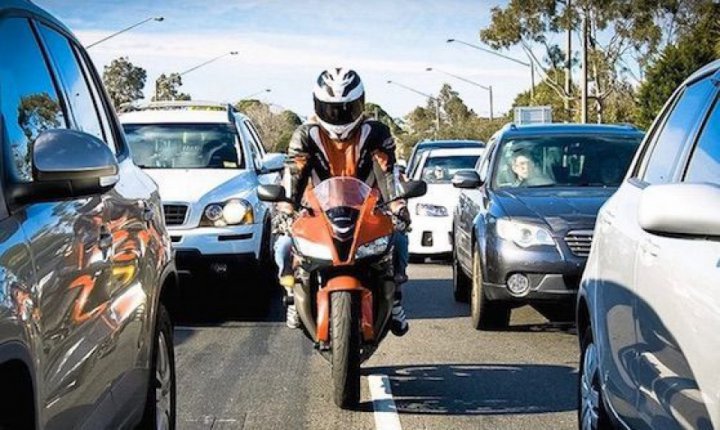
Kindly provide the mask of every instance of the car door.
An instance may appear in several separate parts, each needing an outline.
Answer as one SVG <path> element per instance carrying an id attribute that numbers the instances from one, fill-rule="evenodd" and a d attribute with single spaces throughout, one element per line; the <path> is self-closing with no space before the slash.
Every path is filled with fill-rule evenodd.
<path id="1" fill-rule="evenodd" d="M 28 240 L 38 282 L 31 292 L 34 323 L 37 333 L 36 366 L 40 428 L 77 428 L 83 425 L 103 427 L 111 405 L 99 347 L 103 339 L 102 315 L 107 306 L 107 281 L 110 275 L 108 231 L 104 226 L 102 199 L 99 195 L 53 202 L 18 201 L 10 195 L 8 202 L 14 218 L 18 220 Z M 8 186 L 17 188 L 33 181 L 32 151 L 33 143 L 44 130 L 74 126 L 75 111 L 70 108 L 76 100 L 68 100 L 62 86 L 52 73 L 37 37 L 37 30 L 28 19 L 19 17 L 3 17 L 0 21 L 0 39 L 14 42 L 0 46 L 0 55 L 3 59 L 0 93 L 3 122 L 3 149 Z"/>
<path id="2" fill-rule="evenodd" d="M 717 333 L 720 323 L 720 295 L 717 291 L 720 268 L 720 241 L 710 238 L 668 237 L 641 231 L 639 235 L 638 257 L 636 261 L 636 309 L 638 332 L 637 378 L 639 389 L 639 411 L 646 428 L 713 428 L 707 410 L 717 410 L 719 395 L 715 364 L 720 361 L 720 338 Z M 650 155 L 644 175 L 644 184 L 656 184 L 680 181 L 686 168 L 685 156 L 693 146 L 694 137 L 699 135 L 695 149 L 690 157 L 683 181 L 720 184 L 720 105 L 718 105 L 716 85 L 709 76 L 688 86 L 683 97 L 694 97 L 695 103 L 679 105 L 666 128 L 678 127 L 679 131 L 667 130 L 668 138 L 680 144 L 677 150 L 668 151 L 659 143 Z M 699 131 L 709 103 L 714 100 L 714 105 L 703 130 Z M 659 153 L 665 149 L 670 155 Z"/>

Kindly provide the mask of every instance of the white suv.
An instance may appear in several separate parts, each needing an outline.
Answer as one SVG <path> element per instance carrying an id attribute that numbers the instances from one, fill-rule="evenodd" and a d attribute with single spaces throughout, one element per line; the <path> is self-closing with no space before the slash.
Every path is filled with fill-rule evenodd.
<path id="1" fill-rule="evenodd" d="M 720 355 L 720 61 L 715 61 L 697 72 L 680 86 L 662 110 L 647 134 L 623 184 L 605 204 L 598 215 L 594 241 L 578 296 L 578 332 L 581 342 L 580 395 L 580 428 L 605 428 L 611 424 L 636 429 L 720 428 L 720 379 L 717 372 Z"/>
<path id="2" fill-rule="evenodd" d="M 269 207 L 258 200 L 256 191 L 259 184 L 278 183 L 285 158 L 284 154 L 267 154 L 254 126 L 247 117 L 239 113 L 230 105 L 192 101 L 186 102 L 151 102 L 119 115 L 135 162 L 159 184 L 166 223 L 176 251 L 178 270 L 181 274 L 196 274 L 225 275 L 240 269 L 259 268 L 271 261 L 270 246 L 271 233 Z"/>

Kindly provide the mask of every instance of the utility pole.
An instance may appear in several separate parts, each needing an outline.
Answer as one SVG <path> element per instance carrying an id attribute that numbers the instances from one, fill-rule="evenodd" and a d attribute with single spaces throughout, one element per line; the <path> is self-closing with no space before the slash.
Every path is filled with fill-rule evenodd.
<path id="1" fill-rule="evenodd" d="M 586 125 L 588 118 L 588 57 L 588 29 L 587 14 L 585 10 L 583 13 L 581 27 L 582 25 L 582 58 L 581 95 L 581 122 Z"/>
<path id="2" fill-rule="evenodd" d="M 564 106 L 568 117 L 573 117 L 570 108 L 570 98 L 572 91 L 572 26 L 570 22 L 568 22 L 566 49 L 566 59 L 565 82 L 565 89 L 566 97 L 564 101 Z M 566 13 L 569 17 L 572 4 L 572 0 L 566 0 Z"/>

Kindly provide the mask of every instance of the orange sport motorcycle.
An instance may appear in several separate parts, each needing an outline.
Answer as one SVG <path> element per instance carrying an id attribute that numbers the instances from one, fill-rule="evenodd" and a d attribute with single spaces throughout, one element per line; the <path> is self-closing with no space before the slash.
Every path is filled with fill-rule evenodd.
<path id="1" fill-rule="evenodd" d="M 386 203 L 381 203 L 379 192 L 353 177 L 334 177 L 322 182 L 306 193 L 306 205 L 292 227 L 293 251 L 296 261 L 296 282 L 293 299 L 306 333 L 314 342 L 317 350 L 331 363 L 335 403 L 341 408 L 352 408 L 358 404 L 360 395 L 360 364 L 370 357 L 388 332 L 395 287 L 392 266 L 393 225 Z M 258 188 L 259 199 L 269 202 L 288 202 L 283 188 L 277 185 L 265 185 Z M 426 184 L 421 181 L 411 181 L 403 184 L 402 198 L 413 198 L 426 194 Z"/>

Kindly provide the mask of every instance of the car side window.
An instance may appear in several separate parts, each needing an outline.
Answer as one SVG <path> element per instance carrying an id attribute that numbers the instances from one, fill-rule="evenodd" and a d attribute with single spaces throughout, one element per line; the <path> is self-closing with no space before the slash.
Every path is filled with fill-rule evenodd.
<path id="1" fill-rule="evenodd" d="M 713 109 L 706 122 L 696 146 L 691 156 L 688 166 L 685 178 L 685 182 L 700 182 L 711 183 L 720 185 L 720 97 L 715 102 Z"/>
<path id="2" fill-rule="evenodd" d="M 266 153 L 266 151 L 263 143 L 261 138 L 260 137 L 258 132 L 253 123 L 249 121 L 245 121 L 245 122 L 253 137 L 256 143 L 257 147 L 258 150 L 261 156 L 264 157 Z"/>
<path id="3" fill-rule="evenodd" d="M 42 132 L 49 129 L 66 128 L 67 124 L 65 115 L 50 73 L 39 45 L 27 19 L 19 18 L 0 19 L 0 40 L 6 41 L 0 44 L 0 56 L 2 63 L 0 70 L 0 105 L 4 125 L 2 139 L 6 170 L 11 181 L 23 183 L 32 182 L 32 149 L 34 142 Z"/>
<path id="4" fill-rule="evenodd" d="M 68 39 L 57 32 L 43 25 L 39 25 L 40 32 L 45 43 L 62 86 L 72 113 L 74 128 L 78 130 L 95 136 L 104 141 L 105 137 L 97 109 L 86 80 L 76 60 L 75 55 Z"/>
<path id="5" fill-rule="evenodd" d="M 645 165 L 645 169 L 642 180 L 648 184 L 666 183 L 672 180 L 687 140 L 696 128 L 708 103 L 708 97 L 714 87 L 710 79 L 706 78 L 687 87 L 680 97 L 670 113 L 663 127 L 659 130 L 649 156 Z"/>
<path id="6" fill-rule="evenodd" d="M 245 135 L 249 137 L 249 145 L 255 168 L 258 170 L 262 168 L 262 157 L 260 153 L 259 154 L 258 144 L 255 137 L 250 128 L 248 121 L 244 121 L 243 124 L 245 131 Z"/>

